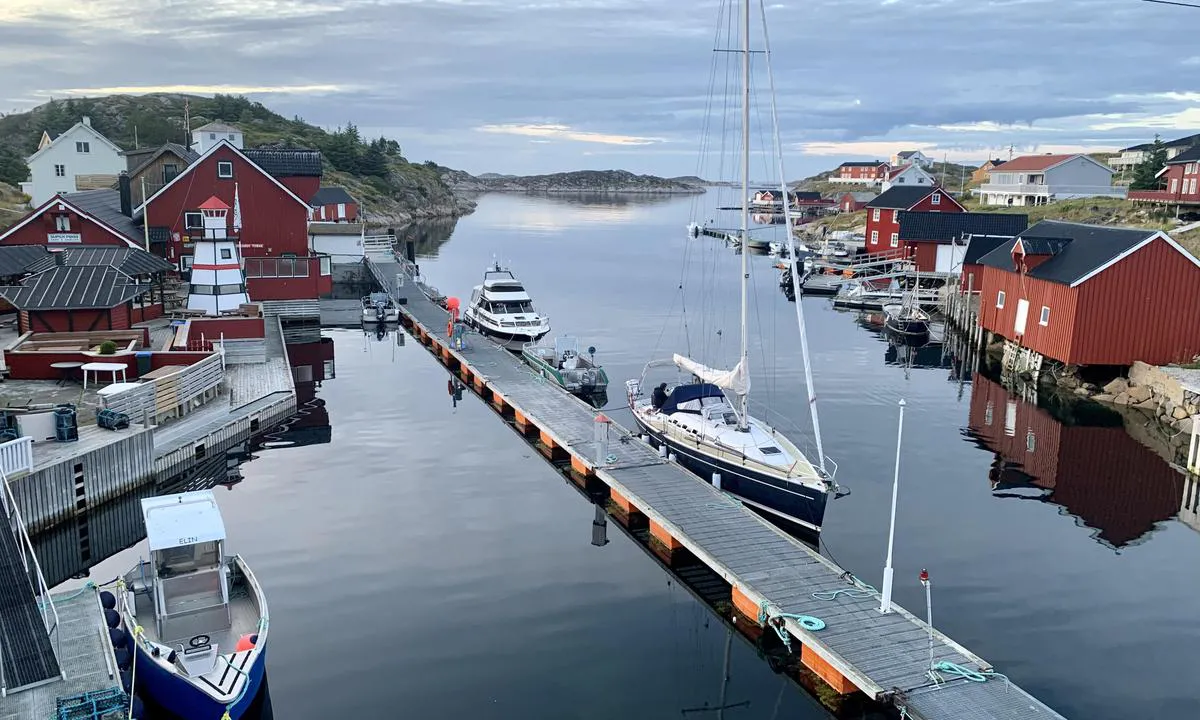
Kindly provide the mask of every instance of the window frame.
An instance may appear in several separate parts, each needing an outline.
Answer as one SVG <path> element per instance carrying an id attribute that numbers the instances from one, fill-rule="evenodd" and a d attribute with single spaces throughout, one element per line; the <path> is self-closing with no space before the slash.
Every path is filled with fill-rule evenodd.
<path id="1" fill-rule="evenodd" d="M 881 214 L 880 208 L 873 208 L 873 221 L 879 222 Z"/>
<path id="2" fill-rule="evenodd" d="M 71 231 L 70 224 L 70 217 L 66 214 L 54 214 L 55 232 L 60 233 L 66 233 Z"/>
<path id="3" fill-rule="evenodd" d="M 232 256 L 232 250 L 229 248 L 220 248 L 220 259 L 229 260 L 233 259 Z"/>
<path id="4" fill-rule="evenodd" d="M 217 177 L 220 179 L 232 179 L 234 175 L 233 165 L 232 161 L 217 161 Z M 226 174 L 222 172 L 227 168 L 229 172 Z"/>
<path id="5" fill-rule="evenodd" d="M 76 152 L 79 154 L 90 154 L 90 141 L 76 141 Z"/>
<path id="6" fill-rule="evenodd" d="M 871 232 L 870 243 L 874 245 L 877 245 L 879 241 L 879 234 L 877 230 L 874 230 Z"/>
<path id="7" fill-rule="evenodd" d="M 186 211 L 184 214 L 184 226 L 185 230 L 204 229 L 204 219 L 202 211 Z M 199 218 L 199 224 L 193 224 L 189 221 L 191 217 L 195 217 Z"/>
<path id="8" fill-rule="evenodd" d="M 941 205 L 941 192 L 934 192 L 931 196 L 931 205 Z"/>
<path id="9" fill-rule="evenodd" d="M 1004 290 L 999 290 L 997 293 L 996 305 L 995 305 L 997 309 L 1003 309 L 1005 306 L 1006 298 L 1006 294 Z"/>
<path id="10" fill-rule="evenodd" d="M 1049 306 L 1043 305 L 1039 317 L 1039 325 L 1044 327 L 1048 326 L 1049 321 L 1051 313 Z"/>
<path id="11" fill-rule="evenodd" d="M 66 177 L 66 164 L 59 164 L 55 163 L 54 166 L 54 177 Z"/>
<path id="12" fill-rule="evenodd" d="M 898 236 L 898 232 L 893 232 L 890 236 L 890 248 L 899 248 Z"/>

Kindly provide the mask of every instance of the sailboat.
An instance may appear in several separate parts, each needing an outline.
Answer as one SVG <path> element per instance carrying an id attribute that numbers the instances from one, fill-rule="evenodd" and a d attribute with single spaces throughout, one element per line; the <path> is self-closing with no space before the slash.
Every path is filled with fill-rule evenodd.
<path id="1" fill-rule="evenodd" d="M 741 4 L 741 49 L 742 72 L 741 217 L 737 238 L 741 252 L 741 333 L 740 358 L 732 369 L 712 368 L 684 355 L 674 354 L 670 360 L 656 360 L 648 363 L 640 378 L 626 381 L 629 405 L 638 426 L 653 447 L 665 447 L 684 467 L 734 496 L 769 519 L 789 529 L 819 533 L 829 497 L 838 490 L 834 478 L 837 465 L 823 455 L 801 302 L 795 303 L 803 353 L 807 392 L 817 447 L 814 459 L 806 456 L 786 435 L 749 413 L 750 375 L 748 365 L 747 291 L 750 214 L 750 0 L 744 0 Z M 643 383 L 652 367 L 673 366 L 692 377 L 689 381 L 657 385 L 650 398 L 643 395 Z M 779 142 L 772 80 L 772 115 L 782 197 L 787 193 Z M 787 252 L 793 267 L 796 260 L 794 242 L 786 242 Z M 793 290 L 799 298 L 798 279 L 793 276 Z M 770 50 L 766 50 L 767 68 L 770 72 Z"/>

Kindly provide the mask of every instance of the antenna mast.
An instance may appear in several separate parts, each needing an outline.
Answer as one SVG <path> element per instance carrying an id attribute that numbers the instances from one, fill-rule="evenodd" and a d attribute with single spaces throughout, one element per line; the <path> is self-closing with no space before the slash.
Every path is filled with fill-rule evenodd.
<path id="1" fill-rule="evenodd" d="M 750 155 L 749 151 L 750 131 L 750 0 L 743 0 L 742 35 L 742 78 L 743 82 L 742 95 L 742 204 L 741 227 L 741 345 L 740 362 L 743 372 L 747 372 L 746 368 L 748 361 L 747 317 L 748 245 L 749 213 L 749 187 Z M 743 431 L 748 430 L 748 390 L 739 396 L 738 429 Z M 783 205 L 787 205 L 786 192 Z"/>

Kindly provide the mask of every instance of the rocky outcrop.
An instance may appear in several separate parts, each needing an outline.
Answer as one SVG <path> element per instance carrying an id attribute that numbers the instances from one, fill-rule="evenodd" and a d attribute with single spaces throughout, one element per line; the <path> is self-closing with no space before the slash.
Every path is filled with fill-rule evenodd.
<path id="1" fill-rule="evenodd" d="M 640 175 L 620 170 L 596 171 L 581 171 L 529 176 L 487 174 L 475 176 L 460 170 L 440 168 L 442 180 L 456 192 L 474 192 L 555 193 L 605 193 L 696 194 L 705 192 L 705 188 L 698 178 L 677 178 L 671 179 L 648 175 Z"/>
<path id="2" fill-rule="evenodd" d="M 1078 394 L 1090 396 L 1095 401 L 1119 407 L 1133 408 L 1153 417 L 1172 437 L 1189 438 L 1200 413 L 1200 370 L 1175 367 L 1159 367 L 1136 361 L 1130 369 L 1127 377 L 1117 377 L 1101 388 L 1078 383 L 1076 376 L 1068 375 L 1059 379 L 1060 386 L 1075 389 Z"/>

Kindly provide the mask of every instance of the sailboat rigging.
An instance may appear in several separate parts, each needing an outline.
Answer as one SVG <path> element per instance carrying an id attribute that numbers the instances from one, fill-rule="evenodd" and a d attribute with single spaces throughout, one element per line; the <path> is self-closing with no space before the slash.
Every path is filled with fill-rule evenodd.
<path id="1" fill-rule="evenodd" d="M 741 214 L 737 239 L 740 250 L 740 344 L 737 364 L 729 371 L 711 367 L 678 353 L 668 361 L 650 361 L 640 379 L 627 381 L 629 404 L 637 424 L 653 446 L 665 446 L 686 468 L 735 496 L 770 519 L 790 528 L 819 532 L 828 498 L 837 488 L 823 452 L 802 307 L 796 302 L 808 397 L 817 447 L 815 464 L 781 432 L 751 415 L 748 403 L 751 384 L 748 357 L 748 294 L 750 231 L 750 119 L 751 87 L 750 0 L 742 0 L 740 10 L 741 98 Z M 774 96 L 773 77 L 770 81 L 772 127 L 788 238 L 789 257 L 795 262 L 795 247 L 790 238 L 791 221 Z M 650 398 L 642 397 L 642 386 L 648 369 L 670 365 L 691 375 L 692 381 L 658 386 Z M 769 44 L 764 11 L 763 30 L 767 71 L 771 76 Z M 700 233 L 695 222 L 688 225 L 688 235 L 695 239 Z M 727 399 L 726 392 L 734 396 L 733 404 Z"/>

